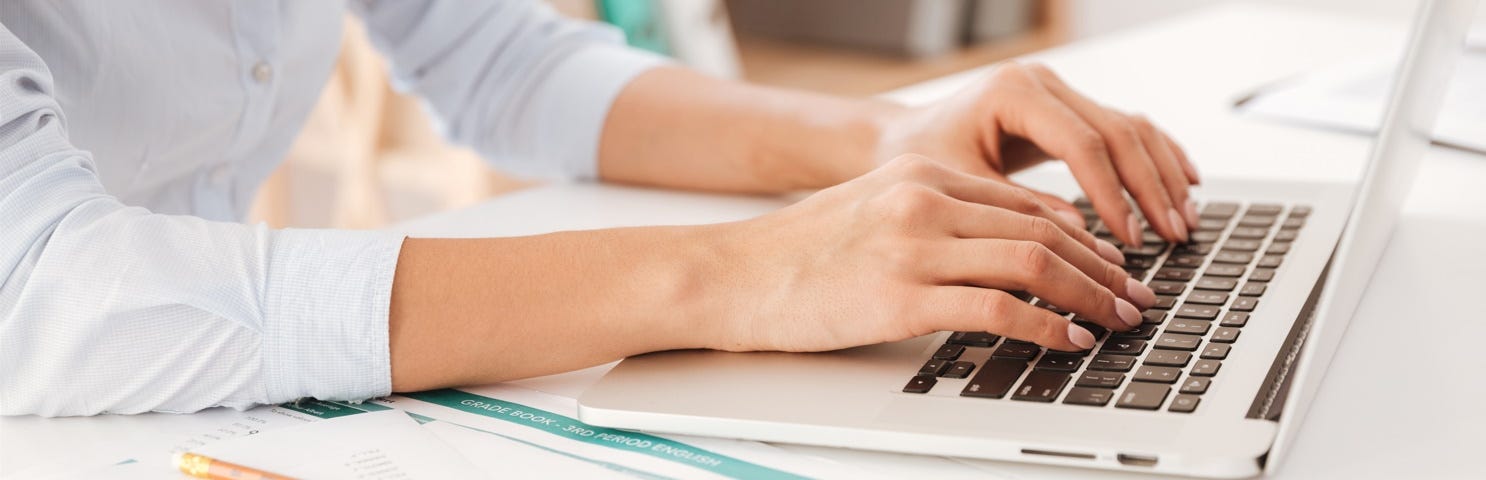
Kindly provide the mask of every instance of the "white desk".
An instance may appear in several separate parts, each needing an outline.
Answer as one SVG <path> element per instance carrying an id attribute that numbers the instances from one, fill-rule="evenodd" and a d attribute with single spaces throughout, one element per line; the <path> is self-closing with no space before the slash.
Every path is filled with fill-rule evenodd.
<path id="1" fill-rule="evenodd" d="M 1486 193 L 1486 158 L 1437 148 L 1429 154 L 1397 230 L 1281 476 L 1288 478 L 1395 478 L 1486 477 L 1486 468 L 1470 457 L 1485 445 L 1486 412 L 1477 405 L 1486 397 L 1486 382 L 1465 380 L 1486 375 L 1486 362 L 1476 347 L 1486 335 L 1479 298 L 1486 286 Z M 1034 55 L 1061 73 L 1073 85 L 1107 104 L 1146 112 L 1184 142 L 1205 177 L 1236 176 L 1279 178 L 1344 179 L 1357 177 L 1369 142 L 1364 138 L 1265 124 L 1233 116 L 1229 105 L 1256 86 L 1334 61 L 1378 51 L 1401 38 L 1402 25 L 1379 24 L 1275 7 L 1225 7 Z M 748 218 L 785 204 L 783 200 L 671 193 L 589 185 L 554 185 L 517 192 L 467 209 L 435 215 L 398 227 L 411 234 L 461 236 L 513 235 L 626 225 L 703 223 Z M 170 418 L 147 414 L 129 418 L 0 418 L 0 475 L 42 462 L 106 454 L 119 442 Z M 928 474 L 952 478 L 982 477 L 989 473 L 1022 478 L 1084 478 L 1096 471 L 792 446 L 785 448 L 862 464 L 891 477 Z M 529 387 L 575 397 L 607 367 L 519 382 Z M 890 94 L 897 100 L 916 102 L 943 96 L 969 78 L 958 74 Z M 1056 166 L 1029 173 L 1029 183 L 1064 186 Z"/>

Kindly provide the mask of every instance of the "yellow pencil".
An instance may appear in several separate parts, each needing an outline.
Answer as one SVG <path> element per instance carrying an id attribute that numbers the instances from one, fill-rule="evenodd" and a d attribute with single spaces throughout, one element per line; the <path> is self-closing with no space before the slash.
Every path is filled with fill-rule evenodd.
<path id="1" fill-rule="evenodd" d="M 194 477 L 208 479 L 237 480 L 294 480 L 293 477 L 284 476 L 196 454 L 183 452 L 174 454 L 173 463 L 181 472 Z"/>

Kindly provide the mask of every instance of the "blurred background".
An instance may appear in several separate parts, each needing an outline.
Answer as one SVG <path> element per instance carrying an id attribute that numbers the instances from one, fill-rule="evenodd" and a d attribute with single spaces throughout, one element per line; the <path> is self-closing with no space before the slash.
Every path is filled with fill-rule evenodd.
<path id="1" fill-rule="evenodd" d="M 632 45 L 676 58 L 679 62 L 716 75 L 764 84 L 854 96 L 868 96 L 961 70 L 1233 1 L 1223 0 L 545 0 L 566 15 L 613 24 L 625 31 Z M 369 44 L 360 25 L 348 17 L 338 66 L 285 163 L 263 186 L 251 216 L 275 227 L 375 228 L 413 217 L 460 206 L 531 185 L 530 181 L 507 176 L 488 167 L 473 152 L 450 145 L 440 138 L 417 100 L 392 91 L 381 57 Z M 1328 10 L 1336 14 L 1391 19 L 1408 18 L 1416 2 L 1391 0 L 1265 0 L 1304 8 Z"/>

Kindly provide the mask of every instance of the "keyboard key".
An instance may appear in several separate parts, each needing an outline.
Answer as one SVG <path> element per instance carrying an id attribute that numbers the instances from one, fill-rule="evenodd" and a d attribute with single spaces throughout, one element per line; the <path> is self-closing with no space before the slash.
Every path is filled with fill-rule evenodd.
<path id="1" fill-rule="evenodd" d="M 1209 343 L 1207 347 L 1200 353 L 1200 358 L 1205 359 L 1221 360 L 1226 358 L 1231 348 L 1231 344 L 1215 343 Z"/>
<path id="2" fill-rule="evenodd" d="M 1266 282 L 1271 281 L 1274 277 L 1275 273 L 1275 269 L 1256 269 L 1249 275 L 1248 279 L 1251 281 L 1257 281 Z"/>
<path id="3" fill-rule="evenodd" d="M 1067 373 L 1047 370 L 1034 370 L 1026 378 L 1013 396 L 1012 400 L 1042 402 L 1052 402 L 1067 384 L 1071 375 Z"/>
<path id="4" fill-rule="evenodd" d="M 1257 267 L 1262 268 L 1274 268 L 1280 266 L 1284 258 L 1282 255 L 1263 255 L 1257 264 Z"/>
<path id="5" fill-rule="evenodd" d="M 1228 293 L 1212 291 L 1204 291 L 1198 290 L 1189 295 L 1186 301 L 1190 304 L 1213 305 L 1225 305 L 1229 297 Z"/>
<path id="6" fill-rule="evenodd" d="M 1156 260 L 1151 257 L 1127 257 L 1124 266 L 1128 268 L 1143 269 L 1148 269 L 1154 267 Z"/>
<path id="7" fill-rule="evenodd" d="M 1292 208 L 1290 212 L 1289 217 L 1296 218 L 1305 218 L 1309 216 L 1312 211 L 1312 207 L 1305 205 L 1297 205 Z"/>
<path id="8" fill-rule="evenodd" d="M 1122 249 L 1122 253 L 1127 257 L 1155 257 L 1163 253 L 1166 247 L 1165 243 L 1154 243 L 1148 242 L 1139 247 L 1128 245 Z"/>
<path id="9" fill-rule="evenodd" d="M 1244 239 L 1231 239 L 1224 243 L 1222 247 L 1224 250 L 1240 252 L 1255 252 L 1260 248 L 1261 244 L 1260 240 Z"/>
<path id="10" fill-rule="evenodd" d="M 994 344 L 1000 337 L 996 335 L 985 332 L 954 332 L 949 338 L 947 342 L 951 344 L 978 347 L 988 347 Z"/>
<path id="11" fill-rule="evenodd" d="M 1199 377 L 1189 377 L 1182 384 L 1179 391 L 1185 394 L 1204 394 L 1208 389 L 1211 382 L 1211 378 Z"/>
<path id="12" fill-rule="evenodd" d="M 1250 281 L 1245 283 L 1243 287 L 1239 290 L 1239 295 L 1244 296 L 1261 296 L 1267 290 L 1267 283 Z"/>
<path id="13" fill-rule="evenodd" d="M 1180 378 L 1182 370 L 1180 368 L 1148 365 L 1149 364 L 1138 367 L 1133 378 L 1134 381 L 1173 384 Z"/>
<path id="14" fill-rule="evenodd" d="M 1190 361 L 1192 354 L 1185 352 L 1162 350 L 1154 350 L 1145 358 L 1144 365 L 1149 365 L 1179 367 L 1185 367 Z"/>
<path id="15" fill-rule="evenodd" d="M 1206 334 L 1211 326 L 1211 322 L 1207 321 L 1191 319 L 1177 319 L 1170 323 L 1164 331 L 1173 333 L 1188 334 L 1201 336 Z"/>
<path id="16" fill-rule="evenodd" d="M 1092 334 L 1096 341 L 1103 338 L 1108 331 L 1105 327 L 1079 317 L 1075 317 L 1074 323 L 1087 330 Z"/>
<path id="17" fill-rule="evenodd" d="M 1158 409 L 1168 395 L 1171 389 L 1164 384 L 1141 382 L 1132 382 L 1122 392 L 1116 407 L 1123 408 L 1153 410 Z"/>
<path id="18" fill-rule="evenodd" d="M 1237 279 L 1232 278 L 1203 276 L 1195 283 L 1194 288 L 1204 290 L 1230 291 L 1237 287 Z"/>
<path id="19" fill-rule="evenodd" d="M 1177 296 L 1165 295 L 1157 295 L 1156 304 L 1151 308 L 1162 309 L 1169 309 L 1175 306 Z"/>
<path id="20" fill-rule="evenodd" d="M 1283 255 L 1290 251 L 1292 243 L 1285 242 L 1287 243 L 1273 243 L 1266 249 L 1266 253 L 1269 254 Z"/>
<path id="21" fill-rule="evenodd" d="M 992 358 L 1001 358 L 1025 360 L 1029 360 L 1037 355 L 1041 351 L 1040 347 L 1034 344 L 1007 341 L 1003 343 L 1001 347 L 997 348 L 992 354 Z"/>
<path id="22" fill-rule="evenodd" d="M 1115 372 L 1087 371 L 1080 375 L 1075 385 L 1079 387 L 1105 388 L 1109 389 L 1118 388 L 1122 383 L 1125 378 L 1124 374 Z"/>
<path id="23" fill-rule="evenodd" d="M 932 358 L 944 360 L 956 360 L 964 352 L 965 347 L 961 345 L 947 344 L 942 346 L 932 354 Z"/>
<path id="24" fill-rule="evenodd" d="M 1257 203 L 1251 205 L 1245 214 L 1277 215 L 1283 210 L 1283 206 L 1278 204 L 1268 203 Z"/>
<path id="25" fill-rule="evenodd" d="M 1166 267 L 1189 268 L 1196 268 L 1201 266 L 1205 260 L 1205 256 L 1199 255 L 1171 255 L 1162 266 Z"/>
<path id="26" fill-rule="evenodd" d="M 1194 395 L 1179 394 L 1174 399 L 1168 411 L 1179 413 L 1190 413 L 1194 411 L 1202 398 Z"/>
<path id="27" fill-rule="evenodd" d="M 1246 269 L 1245 265 L 1223 264 L 1212 264 L 1204 272 L 1204 276 L 1221 277 L 1240 277 L 1245 273 Z"/>
<path id="28" fill-rule="evenodd" d="M 1125 340 L 1112 337 L 1109 341 L 1105 342 L 1103 346 L 1100 350 L 1100 354 L 1119 355 L 1128 355 L 1133 356 L 1138 355 L 1144 351 L 1146 343 L 1140 340 Z"/>
<path id="29" fill-rule="evenodd" d="M 1273 241 L 1278 242 L 1293 242 L 1298 236 L 1298 230 L 1280 230 L 1274 237 Z"/>
<path id="30" fill-rule="evenodd" d="M 1173 251 L 1173 255 L 1190 255 L 1205 256 L 1210 253 L 1214 247 L 1214 243 L 1185 243 L 1177 246 Z"/>
<path id="31" fill-rule="evenodd" d="M 973 362 L 963 361 L 956 361 L 958 362 L 953 362 L 948 370 L 944 372 L 943 376 L 947 378 L 967 378 L 972 373 L 975 368 L 975 364 Z"/>
<path id="32" fill-rule="evenodd" d="M 1196 350 L 1201 343 L 1201 337 L 1192 335 L 1171 333 L 1164 333 L 1155 341 L 1155 348 L 1188 351 L 1188 352 Z"/>
<path id="33" fill-rule="evenodd" d="M 1214 263 L 1239 264 L 1249 264 L 1253 259 L 1253 255 L 1245 252 L 1237 252 L 1224 250 L 1218 252 L 1213 259 Z"/>
<path id="34" fill-rule="evenodd" d="M 1252 311 L 1257 307 L 1258 301 L 1258 297 L 1239 297 L 1230 307 L 1231 311 L 1248 312 Z"/>
<path id="35" fill-rule="evenodd" d="M 1231 239 L 1225 244 L 1225 248 L 1243 249 L 1245 251 L 1252 251 L 1258 248 L 1260 243 L 1258 240 L 1267 237 L 1269 232 L 1267 228 L 1261 227 L 1236 227 L 1230 235 Z M 1249 247 L 1246 249 L 1240 247 L 1240 246 Z"/>
<path id="36" fill-rule="evenodd" d="M 1155 273 L 1154 280 L 1186 281 L 1195 278 L 1195 270 L 1191 269 L 1171 268 L 1162 268 Z"/>
<path id="37" fill-rule="evenodd" d="M 1198 231 L 1190 233 L 1190 240 L 1194 242 L 1207 243 L 1215 242 L 1221 237 L 1221 232 L 1208 230 L 1209 231 Z"/>
<path id="38" fill-rule="evenodd" d="M 1033 369 L 1069 372 L 1076 371 L 1083 363 L 1082 356 L 1069 354 L 1058 354 L 1050 353 L 1043 356 L 1035 365 Z"/>
<path id="39" fill-rule="evenodd" d="M 1111 338 L 1118 338 L 1124 340 L 1134 339 L 1143 340 L 1148 340 L 1153 337 L 1159 328 L 1159 324 L 1142 324 L 1130 330 L 1116 333 Z"/>
<path id="40" fill-rule="evenodd" d="M 1300 218 L 1291 216 L 1293 217 L 1288 218 L 1281 223 L 1281 229 L 1297 229 L 1302 227 L 1305 223 L 1305 218 Z"/>
<path id="41" fill-rule="evenodd" d="M 1199 219 L 1197 231 L 1220 231 L 1226 228 L 1228 224 L 1228 220 L 1216 219 Z"/>
<path id="42" fill-rule="evenodd" d="M 1036 306 L 1044 308 L 1054 312 L 1060 315 L 1066 315 L 1071 312 L 1056 306 L 1045 300 L 1039 300 L 1036 305 Z"/>
<path id="43" fill-rule="evenodd" d="M 1163 323 L 1167 315 L 1167 310 L 1153 309 L 1142 312 L 1143 323 L 1147 324 L 1156 325 Z"/>
<path id="44" fill-rule="evenodd" d="M 1211 341 L 1219 343 L 1234 343 L 1241 333 L 1241 330 L 1237 328 L 1227 327 L 1221 327 L 1214 331 Z"/>
<path id="45" fill-rule="evenodd" d="M 1220 322 L 1220 326 L 1227 327 L 1242 327 L 1246 325 L 1249 315 L 1243 312 L 1230 312 L 1225 314 L 1222 321 Z"/>
<path id="46" fill-rule="evenodd" d="M 920 375 L 939 376 L 949 368 L 950 362 L 943 360 L 935 359 L 931 359 L 924 364 L 918 373 Z"/>
<path id="47" fill-rule="evenodd" d="M 1179 318 L 1193 318 L 1207 320 L 1211 320 L 1217 318 L 1220 308 L 1215 306 L 1185 303 L 1176 311 L 1175 316 Z"/>
<path id="48" fill-rule="evenodd" d="M 1191 374 L 1194 376 L 1209 377 L 1215 376 L 1221 368 L 1221 361 L 1210 359 L 1202 359 L 1194 363 Z"/>
<path id="49" fill-rule="evenodd" d="M 1257 215 L 1247 214 L 1239 219 L 1239 226 L 1246 227 L 1270 227 L 1275 223 L 1276 219 L 1274 216 L 1266 215 Z"/>
<path id="50" fill-rule="evenodd" d="M 1090 362 L 1088 369 L 1093 370 L 1125 372 L 1129 371 L 1133 367 L 1135 359 L 1131 356 L 1119 355 L 1109 355 L 1101 354 L 1094 357 Z"/>
<path id="51" fill-rule="evenodd" d="M 1186 284 L 1181 282 L 1161 281 L 1149 281 L 1148 286 L 1154 290 L 1157 294 L 1166 295 L 1179 295 L 1184 292 L 1186 288 Z"/>
<path id="52" fill-rule="evenodd" d="M 963 396 L 989 398 L 1001 398 L 1008 392 L 1027 366 L 1026 362 L 1013 359 L 1000 359 L 992 358 L 986 362 L 967 384 L 959 395 Z"/>
<path id="53" fill-rule="evenodd" d="M 1200 211 L 1199 217 L 1203 219 L 1216 219 L 1225 220 L 1231 218 L 1237 213 L 1239 207 L 1236 203 L 1220 202 L 1214 202 L 1206 204 Z"/>
<path id="54" fill-rule="evenodd" d="M 1104 406 L 1114 397 L 1114 390 L 1095 388 L 1086 388 L 1076 387 L 1069 390 L 1068 394 L 1064 400 L 1064 404 L 1099 406 Z"/>
<path id="55" fill-rule="evenodd" d="M 929 375 L 918 375 L 911 379 L 902 391 L 906 393 L 926 393 L 937 383 L 937 379 L 933 376 Z"/>

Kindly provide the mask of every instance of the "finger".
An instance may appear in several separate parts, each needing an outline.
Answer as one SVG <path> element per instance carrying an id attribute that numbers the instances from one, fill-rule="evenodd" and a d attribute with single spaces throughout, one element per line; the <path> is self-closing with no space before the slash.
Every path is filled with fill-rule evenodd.
<path id="1" fill-rule="evenodd" d="M 1156 126 L 1143 116 L 1133 115 L 1130 119 L 1148 150 L 1166 187 L 1189 232 L 1197 228 L 1198 214 L 1195 203 L 1191 198 L 1189 192 L 1190 186 L 1189 181 L 1176 156 L 1170 149 L 1168 143 Z"/>
<path id="2" fill-rule="evenodd" d="M 1153 159 L 1136 129 L 1124 115 L 1101 106 L 1070 88 L 1048 69 L 1034 65 L 1032 69 L 1050 92 L 1095 128 L 1106 141 L 1121 182 L 1144 212 L 1147 220 L 1161 236 L 1169 240 L 1183 242 L 1188 241 L 1188 232 L 1180 213 L 1174 208 L 1172 196 L 1162 181 Z"/>
<path id="3" fill-rule="evenodd" d="M 1000 239 L 960 239 L 946 243 L 925 261 L 926 271 L 937 272 L 944 284 L 969 285 L 1013 291 L 1025 291 L 1111 329 L 1126 330 L 1139 324 L 1143 321 L 1137 308 L 1085 274 L 1045 245 L 1036 242 Z"/>
<path id="4" fill-rule="evenodd" d="M 1081 188 L 1094 204 L 1096 212 L 1117 238 L 1130 245 L 1141 246 L 1142 242 L 1139 224 L 1124 196 L 1124 189 L 1112 163 L 1103 137 L 1087 122 L 1040 84 L 1030 84 L 1025 92 L 996 104 L 994 115 L 999 120 L 998 125 L 1008 133 L 1028 140 L 1050 155 L 1065 160 Z"/>
<path id="5" fill-rule="evenodd" d="M 1164 132 L 1159 132 L 1169 149 L 1176 155 L 1185 174 L 1192 185 L 1201 185 L 1201 179 L 1194 164 L 1190 160 L 1184 149 L 1168 135 Z"/>
<path id="6" fill-rule="evenodd" d="M 965 331 L 986 332 L 1019 340 L 1033 342 L 1056 350 L 1077 351 L 1092 348 L 1096 340 L 1089 331 L 1050 311 L 1032 305 L 1000 290 L 963 286 L 931 287 L 920 304 L 924 307 L 919 320 L 924 323 L 922 331 Z"/>
<path id="7" fill-rule="evenodd" d="M 995 180 L 975 176 L 934 164 L 929 171 L 917 173 L 919 181 L 936 188 L 948 196 L 966 202 L 997 207 L 1050 220 L 1080 244 L 1108 260 L 1122 265 L 1124 261 L 1123 255 L 1113 245 L 1099 239 L 1068 217 L 1059 214 L 1029 190 Z M 1082 216 L 1077 219 L 1082 223 Z"/>
<path id="8" fill-rule="evenodd" d="M 1154 292 L 1148 287 L 1133 278 L 1121 267 L 1090 251 L 1047 219 L 1021 214 L 1000 208 L 964 202 L 950 206 L 952 222 L 951 233 L 959 238 L 970 239 L 998 239 L 1036 242 L 1046 247 L 1100 285 L 1143 308 L 1152 307 L 1156 300 Z M 1115 250 L 1113 246 L 1099 239 L 1102 249 Z"/>

